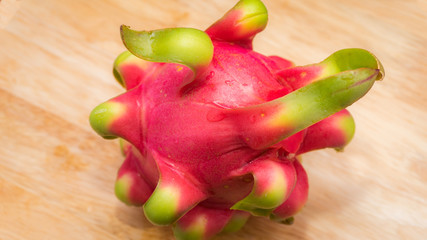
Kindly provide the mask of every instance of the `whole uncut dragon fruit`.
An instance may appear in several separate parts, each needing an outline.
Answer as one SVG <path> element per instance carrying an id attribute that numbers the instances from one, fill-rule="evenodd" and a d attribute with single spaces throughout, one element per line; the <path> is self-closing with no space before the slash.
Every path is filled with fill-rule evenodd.
<path id="1" fill-rule="evenodd" d="M 263 216 L 285 223 L 291 223 L 294 215 L 304 206 L 308 193 L 308 179 L 300 161 L 299 155 L 308 151 L 327 147 L 341 149 L 351 140 L 354 132 L 354 120 L 345 108 L 366 94 L 376 80 L 380 80 L 384 74 L 381 64 L 371 53 L 360 49 L 347 49 L 336 52 L 320 63 L 296 67 L 289 61 L 276 56 L 268 57 L 252 51 L 252 38 L 266 27 L 268 11 L 260 0 L 241 0 L 222 18 L 205 31 L 188 28 L 175 28 L 150 31 L 134 31 L 125 26 L 121 26 L 121 36 L 128 50 L 120 55 L 114 63 L 114 75 L 127 92 L 96 107 L 90 115 L 90 122 L 95 131 L 105 138 L 122 137 L 122 149 L 126 158 L 118 173 L 115 191 L 118 198 L 127 204 L 143 206 L 146 218 L 156 225 L 173 225 L 175 236 L 179 239 L 207 239 L 218 233 L 236 231 L 242 227 L 250 215 Z"/>

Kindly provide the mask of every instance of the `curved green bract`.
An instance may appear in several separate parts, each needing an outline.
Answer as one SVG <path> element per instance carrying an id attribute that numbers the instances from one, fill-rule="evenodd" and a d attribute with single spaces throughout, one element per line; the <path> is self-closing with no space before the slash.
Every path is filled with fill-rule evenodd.
<path id="1" fill-rule="evenodd" d="M 264 4 L 259 0 L 241 0 L 220 19 L 212 25 L 205 32 L 214 39 L 218 39 L 224 41 L 232 42 L 249 49 L 252 49 L 252 41 L 255 35 L 265 29 L 268 21 L 268 13 Z"/>
<path id="2" fill-rule="evenodd" d="M 361 68 L 354 70 L 349 70 L 312 83 L 277 100 L 283 107 L 272 120 L 272 124 L 278 126 L 284 125 L 287 126 L 293 126 L 293 131 L 287 134 L 291 135 L 343 109 L 356 101 L 366 94 L 380 74 L 378 69 L 366 68 Z M 268 103 L 266 104 L 271 104 L 275 101 Z"/>
<path id="3" fill-rule="evenodd" d="M 168 225 L 174 223 L 180 216 L 178 210 L 178 204 L 180 196 L 179 190 L 172 187 L 157 187 L 154 192 L 145 204 L 143 208 L 146 218 L 154 224 L 159 225 Z"/>
<path id="4" fill-rule="evenodd" d="M 125 45 L 130 52 L 136 56 L 148 61 L 157 62 L 177 63 L 186 65 L 196 72 L 210 64 L 213 56 L 213 45 L 209 36 L 203 31 L 191 28 L 173 28 L 150 31 L 137 31 L 131 30 L 128 26 L 122 25 L 121 28 L 121 36 Z"/>
<path id="5" fill-rule="evenodd" d="M 229 110 L 240 116 L 238 121 L 245 121 L 260 112 L 267 111 L 272 111 L 269 115 L 259 118 L 257 124 L 246 128 L 243 134 L 248 145 L 255 149 L 261 149 L 271 146 L 292 135 L 351 105 L 366 94 L 372 86 L 376 80 L 381 80 L 384 76 L 384 70 L 381 64 L 375 56 L 366 50 L 358 49 L 346 49 L 336 52 L 326 59 L 318 64 L 321 68 L 321 74 L 312 79 L 308 84 L 282 97 L 269 102 L 243 108 Z M 267 134 L 271 137 L 266 141 L 254 141 L 260 134 Z"/>
<path id="6" fill-rule="evenodd" d="M 282 182 L 278 184 L 276 183 L 271 184 L 275 186 L 266 191 L 261 195 L 257 195 L 255 188 L 252 191 L 248 196 L 241 200 L 231 207 L 231 209 L 236 210 L 241 210 L 250 212 L 254 215 L 259 216 L 267 216 L 273 211 L 275 207 L 279 206 L 285 199 L 285 195 L 287 190 L 285 183 Z M 276 182 L 277 182 L 283 179 L 277 178 Z"/>

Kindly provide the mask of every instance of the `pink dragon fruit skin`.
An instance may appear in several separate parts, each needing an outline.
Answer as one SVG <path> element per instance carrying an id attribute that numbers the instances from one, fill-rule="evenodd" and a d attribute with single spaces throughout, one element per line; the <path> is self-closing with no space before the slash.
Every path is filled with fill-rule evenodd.
<path id="1" fill-rule="evenodd" d="M 252 51 L 252 38 L 266 27 L 268 11 L 260 0 L 241 0 L 222 18 L 205 31 L 188 28 L 163 29 L 148 32 L 132 30 L 125 26 L 121 27 L 122 39 L 128 50 L 120 55 L 114 63 L 114 77 L 127 89 L 125 93 L 97 106 L 90 115 L 90 123 L 94 130 L 106 139 L 120 137 L 122 150 L 126 158 L 118 173 L 115 189 L 117 197 L 127 204 L 143 207 L 146 218 L 156 225 L 172 225 L 177 239 L 208 239 L 219 233 L 237 231 L 243 226 L 250 215 L 265 216 L 282 223 L 291 223 L 295 214 L 302 209 L 308 197 L 308 179 L 300 160 L 300 154 L 313 150 L 330 147 L 341 150 L 351 139 L 354 133 L 354 120 L 345 108 L 366 94 L 376 80 L 382 79 L 384 71 L 379 61 L 370 53 L 361 49 L 347 49 L 339 51 L 317 64 L 296 67 L 289 61 L 276 56 L 268 57 Z"/>

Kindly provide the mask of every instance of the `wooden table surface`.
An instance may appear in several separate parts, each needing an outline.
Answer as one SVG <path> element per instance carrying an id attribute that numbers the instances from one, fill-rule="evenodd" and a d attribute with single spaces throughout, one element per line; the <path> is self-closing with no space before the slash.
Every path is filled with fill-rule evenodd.
<path id="1" fill-rule="evenodd" d="M 91 0 L 0 0 L 0 240 L 101 239 L 173 239 L 171 228 L 153 226 L 144 218 L 141 209 L 126 206 L 117 200 L 113 192 L 115 176 L 122 159 L 117 142 L 103 140 L 92 131 L 88 122 L 88 114 L 96 105 L 122 92 L 112 75 L 112 62 L 123 49 L 119 34 L 119 25 L 125 24 L 139 30 L 181 26 L 205 29 L 237 2 L 228 0 L 200 1 L 172 0 Z M 339 49 L 353 47 L 365 48 L 373 52 L 383 62 L 386 72 L 385 80 L 377 83 L 366 97 L 350 107 L 357 125 L 356 135 L 343 154 L 325 150 L 306 154 L 303 162 L 310 179 L 310 193 L 307 205 L 296 218 L 293 226 L 281 225 L 263 218 L 251 218 L 240 233 L 221 236 L 217 239 L 426 239 L 427 231 L 427 0 L 264 0 L 270 14 L 269 24 L 266 30 L 257 36 L 254 45 L 256 50 L 268 55 L 275 54 L 292 60 L 299 65 L 317 62 Z"/>

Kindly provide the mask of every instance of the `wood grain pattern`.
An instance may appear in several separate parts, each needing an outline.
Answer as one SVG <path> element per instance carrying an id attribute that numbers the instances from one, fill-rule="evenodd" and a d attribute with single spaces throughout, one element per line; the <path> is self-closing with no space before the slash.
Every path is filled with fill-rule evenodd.
<path id="1" fill-rule="evenodd" d="M 121 43 L 118 29 L 121 23 L 137 29 L 153 29 L 178 26 L 184 26 L 204 29 L 234 5 L 234 1 L 136 0 L 125 1 L 113 0 L 43 0 L 1 0 L 0 5 L 0 240 L 47 239 L 133 239 L 172 239 L 171 229 L 153 226 L 144 218 L 141 209 L 128 207 L 118 201 L 113 194 L 113 185 L 116 172 L 122 160 L 116 141 L 104 141 L 91 130 L 87 120 L 90 110 L 99 103 L 122 92 L 121 88 L 115 83 L 111 70 L 112 61 L 124 48 Z M 329 149 L 306 154 L 304 162 L 310 181 L 310 194 L 308 204 L 297 217 L 294 226 L 285 226 L 260 218 L 252 218 L 240 233 L 216 237 L 217 239 L 424 239 L 427 234 L 427 77 L 427 2 L 420 0 L 264 0 L 270 12 L 269 27 L 255 39 L 255 49 L 266 54 L 275 54 L 288 58 L 301 65 L 319 61 L 338 49 L 353 47 L 365 48 L 375 53 L 386 69 L 386 79 L 375 86 L 365 98 L 350 107 L 357 125 L 355 138 L 342 155 Z"/>

